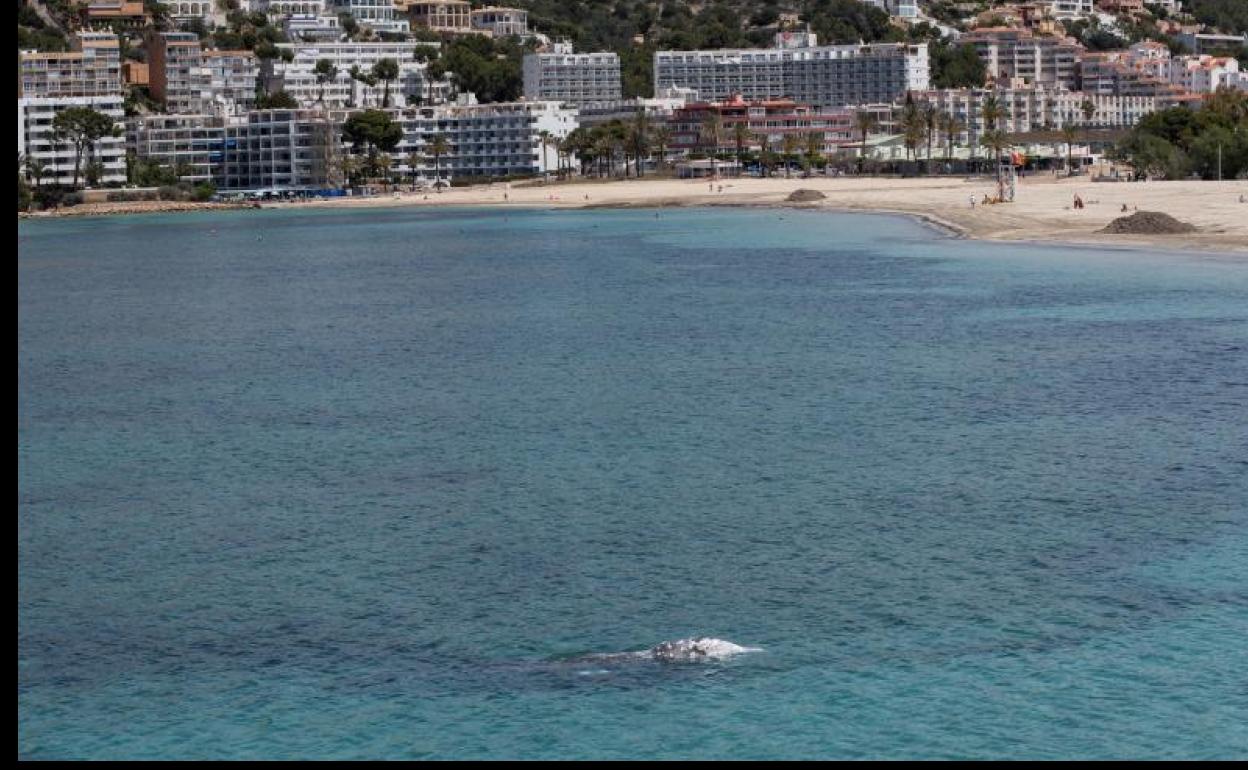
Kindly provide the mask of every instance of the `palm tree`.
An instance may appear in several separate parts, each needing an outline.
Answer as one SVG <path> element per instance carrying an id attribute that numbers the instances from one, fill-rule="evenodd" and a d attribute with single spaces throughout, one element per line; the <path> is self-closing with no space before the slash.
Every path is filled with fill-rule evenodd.
<path id="1" fill-rule="evenodd" d="M 420 167 L 424 164 L 425 155 L 418 149 L 413 149 L 407 154 L 406 163 L 408 167 L 412 186 L 416 185 L 420 172 Z"/>
<path id="2" fill-rule="evenodd" d="M 781 155 L 785 164 L 785 178 L 791 178 L 790 162 L 792 158 L 796 153 L 799 146 L 799 142 L 797 136 L 788 132 L 782 137 L 781 150 Z"/>
<path id="3" fill-rule="evenodd" d="M 40 189 L 42 179 L 47 173 L 49 169 L 43 162 L 36 158 L 30 156 L 26 156 L 23 161 L 22 165 L 24 166 L 27 176 L 33 180 L 35 185 L 36 190 Z"/>
<path id="4" fill-rule="evenodd" d="M 732 131 L 736 154 L 736 159 L 739 167 L 743 165 L 743 156 L 745 146 L 751 135 L 748 124 L 748 120 L 744 119 L 734 123 Z"/>
<path id="5" fill-rule="evenodd" d="M 992 150 L 996 159 L 996 173 L 1000 198 L 1004 198 L 1004 181 L 1001 174 L 1001 166 L 1002 154 L 1006 148 L 1011 145 L 1004 131 L 994 129 L 985 132 L 981 139 L 981 144 L 988 149 Z"/>
<path id="6" fill-rule="evenodd" d="M 855 127 L 860 136 L 860 148 L 858 160 L 858 174 L 862 173 L 866 155 L 866 143 L 868 134 L 876 129 L 879 125 L 878 118 L 872 113 L 864 111 L 860 111 L 855 114 Z"/>
<path id="7" fill-rule="evenodd" d="M 390 172 L 393 166 L 393 162 L 391 156 L 386 153 L 380 153 L 375 158 L 373 162 L 375 170 L 382 178 L 384 186 L 388 189 L 390 185 Z"/>
<path id="8" fill-rule="evenodd" d="M 704 120 L 701 127 L 701 140 L 711 148 L 709 152 L 712 163 L 712 177 L 718 177 L 717 158 L 723 130 L 722 118 L 717 111 L 711 111 Z"/>
<path id="9" fill-rule="evenodd" d="M 1078 128 L 1073 124 L 1069 123 L 1061 129 L 1062 136 L 1067 146 L 1067 157 L 1066 168 L 1068 176 L 1073 174 L 1073 142 L 1078 136 Z"/>
<path id="10" fill-rule="evenodd" d="M 807 176 L 809 176 L 813 167 L 822 154 L 823 137 L 822 133 L 815 131 L 811 131 L 805 135 L 804 156 Z"/>
<path id="11" fill-rule="evenodd" d="M 991 94 L 983 99 L 980 110 L 986 129 L 980 140 L 980 144 L 986 147 L 1001 146 L 1004 133 L 997 130 L 999 124 L 1008 118 L 1008 111 L 1004 103 L 999 100 L 995 94 Z M 996 155 L 996 173 L 999 189 L 1002 184 L 1000 165 L 1000 151 Z M 986 141 L 994 134 L 999 135 L 993 137 L 993 142 Z"/>
<path id="12" fill-rule="evenodd" d="M 1093 119 L 1097 112 L 1097 108 L 1094 102 L 1090 99 L 1085 98 L 1080 105 L 1080 109 L 1084 119 L 1085 135 L 1089 146 L 1092 140 L 1091 132 Z"/>
<path id="13" fill-rule="evenodd" d="M 917 162 L 918 149 L 925 137 L 926 123 L 922 113 L 916 104 L 908 100 L 902 111 L 900 119 L 904 145 L 907 151 L 907 158 L 914 157 Z"/>
<path id="14" fill-rule="evenodd" d="M 646 113 L 644 108 L 639 108 L 636 113 L 628 132 L 630 144 L 632 145 L 636 162 L 636 174 L 639 179 L 643 174 L 642 163 L 644 157 L 648 157 L 651 151 L 653 139 L 649 116 Z"/>
<path id="15" fill-rule="evenodd" d="M 313 71 L 315 75 L 318 86 L 318 103 L 323 104 L 325 85 L 335 80 L 340 72 L 332 60 L 323 58 L 316 61 Z"/>
<path id="16" fill-rule="evenodd" d="M 667 148 L 671 140 L 671 133 L 669 128 L 664 124 L 654 129 L 651 134 L 651 139 L 653 150 L 657 157 L 657 164 L 660 168 L 665 166 Z"/>
<path id="17" fill-rule="evenodd" d="M 375 63 L 370 73 L 374 83 L 379 80 L 384 84 L 382 109 L 390 108 L 390 83 L 399 77 L 399 65 L 397 61 L 391 58 L 383 58 Z"/>
<path id="18" fill-rule="evenodd" d="M 448 141 L 443 134 L 436 134 L 427 141 L 425 147 L 427 153 L 433 157 L 435 169 L 435 187 L 441 187 L 440 160 L 441 157 L 449 152 L 450 146 Z"/>
<path id="19" fill-rule="evenodd" d="M 924 126 L 927 142 L 927 161 L 924 172 L 930 174 L 930 166 L 932 158 L 932 145 L 940 126 L 941 120 L 941 114 L 934 104 L 928 103 L 924 103 L 920 109 L 920 113 Z"/>
<path id="20" fill-rule="evenodd" d="M 765 133 L 759 133 L 754 136 L 759 141 L 759 164 L 763 177 L 768 177 L 772 168 L 774 167 L 775 157 L 771 147 L 770 136 Z"/>
<path id="21" fill-rule="evenodd" d="M 547 168 L 547 151 L 552 145 L 557 147 L 558 141 L 548 130 L 542 129 L 538 134 L 542 150 L 542 164 L 543 170 L 547 178 L 549 177 L 549 172 Z"/>
<path id="22" fill-rule="evenodd" d="M 946 138 L 946 162 L 952 162 L 953 151 L 953 147 L 956 137 L 960 135 L 966 128 L 964 122 L 954 114 L 946 113 L 943 118 L 942 125 Z"/>

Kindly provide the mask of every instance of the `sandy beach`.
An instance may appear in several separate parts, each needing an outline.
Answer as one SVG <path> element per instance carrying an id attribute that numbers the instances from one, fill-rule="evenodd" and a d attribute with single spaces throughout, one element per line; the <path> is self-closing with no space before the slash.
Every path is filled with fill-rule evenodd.
<path id="1" fill-rule="evenodd" d="M 1248 201 L 1248 181 L 1096 183 L 1084 178 L 1066 179 L 1039 176 L 1019 180 L 1016 202 L 984 206 L 977 202 L 996 191 L 993 179 L 933 178 L 900 179 L 872 177 L 731 179 L 711 187 L 706 180 L 650 179 L 524 186 L 515 184 L 447 190 L 441 193 L 406 194 L 288 206 L 484 205 L 574 207 L 656 207 L 722 205 L 798 205 L 802 207 L 901 213 L 922 217 L 968 238 L 1000 240 L 1025 240 L 1210 249 L 1248 252 L 1248 203 L 1239 203 L 1240 194 Z M 1096 232 L 1123 213 L 1124 204 L 1129 211 L 1161 211 L 1196 226 L 1199 232 L 1175 235 L 1110 235 Z M 827 197 L 815 203 L 789 204 L 784 199 L 797 189 L 817 190 Z M 1085 208 L 1077 210 L 1072 205 L 1076 193 L 1084 200 Z M 969 205 L 973 195 L 978 205 Z"/>
<path id="2" fill-rule="evenodd" d="M 756 206 L 796 205 L 805 208 L 901 213 L 921 217 L 965 237 L 980 239 L 1061 242 L 1248 252 L 1248 203 L 1240 203 L 1240 195 L 1248 201 L 1248 181 L 1192 182 L 1097 183 L 1085 178 L 1059 179 L 1044 175 L 1019 179 L 1015 203 L 982 206 L 983 196 L 995 194 L 995 182 L 989 178 L 810 178 L 726 179 L 712 187 L 706 180 L 640 179 L 539 184 L 519 183 L 449 189 L 440 193 L 408 193 L 296 203 L 265 203 L 265 208 L 432 206 L 496 206 L 586 208 L 595 207 Z M 1124 215 L 1123 205 L 1130 211 L 1160 211 L 1198 227 L 1198 232 L 1172 235 L 1127 235 L 1098 233 L 1111 221 Z M 74 207 L 73 213 L 83 215 L 192 209 L 212 204 L 97 204 Z M 817 190 L 826 199 L 804 204 L 787 204 L 786 197 L 797 189 Z M 1075 194 L 1083 198 L 1085 209 L 1073 208 Z"/>

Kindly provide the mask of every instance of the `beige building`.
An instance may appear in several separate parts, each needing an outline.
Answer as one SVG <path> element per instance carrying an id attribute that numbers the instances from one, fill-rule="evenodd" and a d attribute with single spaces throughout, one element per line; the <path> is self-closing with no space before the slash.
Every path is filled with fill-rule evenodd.
<path id="1" fill-rule="evenodd" d="M 495 37 L 518 36 L 525 36 L 529 34 L 528 26 L 527 11 L 523 9 L 490 6 L 470 11 L 470 23 L 474 30 L 488 33 Z"/>
<path id="2" fill-rule="evenodd" d="M 412 28 L 422 28 L 437 32 L 467 33 L 472 31 L 471 5 L 467 0 L 416 0 L 405 4 L 406 11 Z M 400 11 L 405 6 L 400 4 Z"/>
<path id="3" fill-rule="evenodd" d="M 66 52 L 21 51 L 18 56 L 19 70 L 18 95 L 34 97 L 75 97 L 120 94 L 122 86 L 120 48 L 117 36 L 110 32 L 88 32 L 80 32 L 73 42 L 73 50 Z"/>
<path id="4" fill-rule="evenodd" d="M 977 28 L 961 37 L 960 43 L 973 45 L 987 68 L 989 77 L 997 81 L 1021 79 L 1029 85 L 1039 87 L 1075 89 L 1077 82 L 1077 63 L 1085 48 L 1071 38 L 1036 35 L 1029 30 L 1005 27 Z"/>

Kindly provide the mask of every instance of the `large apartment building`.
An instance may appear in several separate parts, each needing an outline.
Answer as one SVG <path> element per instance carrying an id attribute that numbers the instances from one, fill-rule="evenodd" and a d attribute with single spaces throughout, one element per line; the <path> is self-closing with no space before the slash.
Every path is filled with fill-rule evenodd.
<path id="1" fill-rule="evenodd" d="M 226 118 L 214 115 L 172 115 L 154 114 L 128 118 L 126 124 L 126 148 L 138 158 L 159 164 L 175 171 L 181 179 L 196 183 L 214 181 L 214 171 L 224 162 L 224 146 Z"/>
<path id="2" fill-rule="evenodd" d="M 792 99 L 799 102 L 827 107 L 885 102 L 891 101 L 912 90 L 924 90 L 930 86 L 927 45 L 891 44 L 775 47 L 768 49 L 728 49 L 701 51 L 658 51 L 654 60 L 654 80 L 656 91 L 674 87 L 689 88 L 703 101 L 723 101 L 738 95 L 748 100 Z"/>
<path id="3" fill-rule="evenodd" d="M 250 51 L 204 50 L 197 35 L 189 32 L 155 32 L 146 39 L 149 57 L 149 85 L 152 96 L 163 104 L 168 114 L 203 114 L 207 113 L 242 114 L 254 104 L 258 72 L 258 58 Z"/>
<path id="4" fill-rule="evenodd" d="M 82 32 L 74 39 L 73 50 L 66 52 L 25 51 L 19 52 L 18 61 L 19 67 L 18 96 L 57 97 L 69 97 L 120 93 L 122 84 L 119 40 L 115 34 L 103 32 Z"/>
<path id="5" fill-rule="evenodd" d="M 1039 88 L 1006 88 L 1002 89 L 945 89 L 916 94 L 916 99 L 931 104 L 944 113 L 955 116 L 965 128 L 956 138 L 957 143 L 977 148 L 988 127 L 983 117 L 983 105 L 990 96 L 1004 108 L 1005 116 L 995 127 L 1008 133 L 1021 133 L 1045 130 L 1059 130 L 1067 126 L 1099 128 L 1127 128 L 1135 125 L 1144 116 L 1158 109 L 1158 99 L 1147 96 L 1118 96 Z M 1089 120 L 1085 114 L 1085 104 L 1091 105 L 1092 116 Z"/>
<path id="6" fill-rule="evenodd" d="M 71 144 L 57 136 L 54 126 L 55 117 L 68 108 L 89 108 L 114 118 L 119 136 L 101 138 L 78 166 L 79 180 L 90 177 L 93 182 L 100 184 L 125 181 L 124 140 L 120 135 L 124 116 L 119 42 L 115 34 L 101 32 L 80 32 L 73 42 L 73 50 L 66 52 L 21 51 L 18 56 L 17 152 L 40 168 L 39 183 L 68 185 L 74 181 L 76 153 Z"/>
<path id="7" fill-rule="evenodd" d="M 556 102 L 544 101 L 523 101 L 510 103 L 464 104 L 422 109 L 402 116 L 405 136 L 403 150 L 422 161 L 416 172 L 427 178 L 433 177 L 435 162 L 427 147 L 434 137 L 439 135 L 446 139 L 450 151 L 437 161 L 443 177 L 491 177 L 536 175 L 557 170 L 558 158 L 556 150 L 542 142 L 543 132 L 556 139 L 565 137 L 578 127 L 576 110 Z"/>
<path id="8" fill-rule="evenodd" d="M 293 54 L 290 62 L 280 58 L 266 60 L 262 63 L 260 76 L 262 84 L 269 92 L 284 91 L 294 98 L 302 108 L 322 106 L 330 109 L 380 106 L 384 100 L 384 83 L 371 86 L 351 77 L 350 71 L 353 66 L 366 74 L 377 62 L 389 58 L 399 64 L 399 78 L 390 85 L 390 105 L 396 107 L 442 103 L 448 99 L 451 88 L 448 80 L 433 81 L 428 76 L 427 64 L 413 59 L 417 48 L 437 48 L 436 43 L 378 41 L 374 42 L 327 42 L 278 44 Z M 315 67 L 319 60 L 329 60 L 337 70 L 336 77 L 324 83 L 319 82 Z"/>
<path id="9" fill-rule="evenodd" d="M 1053 36 L 1037 35 L 1030 30 L 1004 27 L 976 29 L 962 36 L 960 43 L 973 45 L 986 66 L 989 77 L 998 82 L 1021 80 L 1031 86 L 1074 89 L 1077 83 L 1077 63 L 1084 50 L 1083 46 L 1072 39 Z"/>
<path id="10" fill-rule="evenodd" d="M 615 52 L 573 53 L 570 43 L 558 43 L 548 52 L 526 54 L 523 61 L 524 97 L 531 100 L 550 100 L 580 105 L 590 103 L 617 101 L 621 99 L 621 73 L 619 57 Z"/>
<path id="11" fill-rule="evenodd" d="M 786 143 L 786 137 L 791 137 L 799 151 L 804 151 L 809 135 L 820 135 L 820 152 L 828 156 L 856 141 L 855 111 L 847 108 L 820 108 L 785 99 L 750 101 L 742 99 L 733 99 L 723 102 L 695 102 L 676 109 L 668 124 L 671 134 L 670 149 L 676 152 L 706 151 L 710 149 L 710 140 L 704 128 L 709 117 L 717 116 L 722 127 L 715 150 L 730 153 L 736 151 L 738 126 L 745 126 L 742 149 L 760 148 L 765 140 L 774 152 L 781 152 Z M 884 105 L 885 112 L 892 109 Z"/>

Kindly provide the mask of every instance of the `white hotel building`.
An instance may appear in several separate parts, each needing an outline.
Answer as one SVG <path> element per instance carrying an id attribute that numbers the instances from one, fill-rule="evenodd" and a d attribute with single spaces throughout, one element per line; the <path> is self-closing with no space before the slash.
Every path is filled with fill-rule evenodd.
<path id="1" fill-rule="evenodd" d="M 727 49 L 703 51 L 659 51 L 654 54 L 654 80 L 656 92 L 673 87 L 691 88 L 702 101 L 723 101 L 738 95 L 750 101 L 786 98 L 815 106 L 830 107 L 891 102 L 910 91 L 929 89 L 930 85 L 928 49 L 926 45 L 894 44 L 808 46 L 762 49 Z"/>
<path id="2" fill-rule="evenodd" d="M 525 54 L 523 62 L 524 97 L 530 100 L 550 100 L 576 104 L 615 102 L 621 99 L 621 69 L 618 55 L 613 52 L 585 53 L 573 53 L 569 43 L 556 43 L 551 52 Z"/>
<path id="3" fill-rule="evenodd" d="M 523 101 L 510 103 L 464 104 L 422 109 L 402 117 L 405 139 L 400 151 L 404 153 L 403 166 L 406 173 L 412 172 L 406 161 L 414 151 L 422 161 L 418 170 L 420 177 L 433 178 L 435 161 L 427 149 L 434 136 L 441 135 L 446 139 L 450 151 L 439 159 L 442 178 L 469 177 L 531 176 L 557 171 L 557 154 L 553 147 L 544 147 L 541 138 L 543 131 L 561 140 L 578 127 L 577 110 L 552 101 Z"/>
<path id="4" fill-rule="evenodd" d="M 1146 115 L 1158 110 L 1158 99 L 1150 96 L 1118 96 L 1039 88 L 1017 88 L 1011 89 L 944 89 L 915 94 L 916 100 L 932 104 L 940 111 L 957 117 L 966 128 L 956 139 L 959 144 L 977 147 L 987 127 L 982 115 L 983 102 L 992 95 L 1005 107 L 1006 116 L 996 127 L 1009 133 L 1021 133 L 1045 130 L 1059 130 L 1069 125 L 1093 128 L 1126 128 L 1134 126 Z M 1090 101 L 1096 110 L 1089 124 L 1085 119 L 1082 106 L 1085 101 Z"/>
<path id="5" fill-rule="evenodd" d="M 261 65 L 261 80 L 270 93 L 284 91 L 294 98 L 301 107 L 351 108 L 380 107 L 383 101 L 384 83 L 371 87 L 350 77 L 350 69 L 356 65 L 361 72 L 368 73 L 376 63 L 384 59 L 393 59 L 399 66 L 399 78 L 390 84 L 390 107 L 400 107 L 443 103 L 450 97 L 451 86 L 447 80 L 433 81 L 429 79 L 426 64 L 413 59 L 417 47 L 436 48 L 437 43 L 411 42 L 318 42 L 308 43 L 279 44 L 279 48 L 290 50 L 294 58 L 288 62 L 279 58 L 264 61 Z M 325 58 L 335 65 L 338 71 L 335 79 L 322 85 L 315 74 L 316 62 Z"/>
<path id="6" fill-rule="evenodd" d="M 377 32 L 396 33 L 410 33 L 410 23 L 406 17 L 399 13 L 393 0 L 332 0 L 332 10 L 334 14 L 349 13 L 360 26 L 369 28 Z"/>

